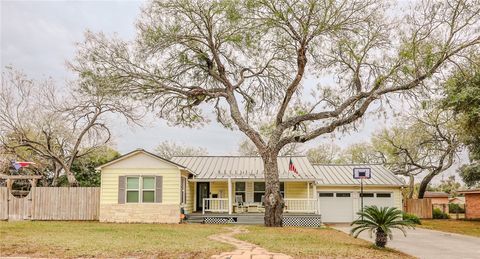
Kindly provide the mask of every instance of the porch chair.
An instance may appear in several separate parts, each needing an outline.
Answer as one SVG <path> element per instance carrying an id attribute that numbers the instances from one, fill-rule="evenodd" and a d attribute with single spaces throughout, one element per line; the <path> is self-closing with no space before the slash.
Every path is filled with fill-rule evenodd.
<path id="1" fill-rule="evenodd" d="M 237 212 L 245 212 L 245 206 L 242 195 L 236 195 L 235 198 L 235 202 L 237 206 Z"/>
<path id="2" fill-rule="evenodd" d="M 258 208 L 259 212 L 263 212 L 261 213 L 265 212 L 265 195 L 262 195 L 261 198 L 261 206 Z"/>

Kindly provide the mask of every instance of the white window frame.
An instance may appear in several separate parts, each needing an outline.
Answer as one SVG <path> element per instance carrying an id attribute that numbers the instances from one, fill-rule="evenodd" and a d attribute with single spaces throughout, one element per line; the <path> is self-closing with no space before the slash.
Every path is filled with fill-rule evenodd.
<path id="1" fill-rule="evenodd" d="M 147 175 L 145 176 L 126 176 L 125 187 L 125 203 L 128 204 L 134 204 L 143 203 L 147 204 L 152 203 L 156 203 L 156 177 L 154 176 Z M 143 202 L 143 191 L 153 191 L 154 193 L 154 201 L 152 202 Z M 128 178 L 138 178 L 139 182 L 139 184 L 138 189 L 128 189 Z M 129 191 L 138 191 L 138 202 L 128 202 L 127 196 L 128 192 Z M 143 179 L 145 178 L 153 178 L 153 180 L 154 184 L 153 189 L 144 189 L 143 186 Z"/>
<path id="2" fill-rule="evenodd" d="M 265 195 L 266 185 L 266 183 L 264 182 L 254 182 L 253 187 L 253 201 L 257 203 L 261 203 L 261 201 L 255 201 L 255 194 L 258 193 L 263 193 L 263 195 Z M 264 185 L 264 190 L 262 191 L 256 191 L 255 188 L 255 184 L 257 183 L 263 183 Z"/>
<path id="3" fill-rule="evenodd" d="M 237 195 L 241 195 L 243 192 L 243 196 L 241 197 L 244 197 L 243 202 L 246 203 L 247 201 L 246 202 L 247 196 L 247 182 L 243 181 L 238 181 L 240 182 L 235 182 L 234 190 L 233 190 L 234 192 L 234 202 L 236 198 L 235 198 Z M 242 191 L 237 191 L 237 183 L 243 183 L 244 185 L 244 190 Z M 240 194 L 237 194 L 238 193 Z"/>
<path id="4" fill-rule="evenodd" d="M 378 192 L 376 193 L 375 194 L 375 198 L 384 199 L 393 198 L 393 193 L 389 192 Z M 385 197 L 378 197 L 378 194 L 382 195 L 386 195 L 387 194 L 391 196 Z"/>
<path id="5" fill-rule="evenodd" d="M 156 203 L 156 177 L 154 176 L 141 176 L 141 183 L 142 191 L 141 200 L 142 202 L 140 203 Z M 153 202 L 143 202 L 143 192 L 146 191 L 153 191 L 153 198 L 154 196 Z M 153 178 L 153 189 L 144 189 L 143 186 L 143 182 L 144 178 Z"/>
<path id="6" fill-rule="evenodd" d="M 188 182 L 187 181 L 187 177 L 181 176 L 180 193 L 180 202 L 183 206 L 184 205 L 187 203 L 187 186 Z"/>
<path id="7" fill-rule="evenodd" d="M 285 186 L 285 182 L 280 182 L 279 184 L 280 190 L 280 194 L 282 195 L 283 193 L 283 198 L 285 198 L 286 189 Z M 266 188 L 266 183 L 264 182 L 254 182 L 253 185 L 253 197 L 255 200 L 255 193 L 262 193 L 262 191 L 255 191 L 255 183 L 264 183 L 264 189 L 263 194 L 265 194 Z M 283 185 L 283 192 L 282 189 L 282 183 Z"/>

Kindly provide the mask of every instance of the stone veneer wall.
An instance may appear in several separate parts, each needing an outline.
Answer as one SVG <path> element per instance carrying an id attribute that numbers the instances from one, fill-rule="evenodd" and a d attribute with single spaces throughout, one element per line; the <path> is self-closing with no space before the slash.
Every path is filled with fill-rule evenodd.
<path id="1" fill-rule="evenodd" d="M 466 218 L 471 219 L 480 219 L 480 193 L 467 193 L 465 194 Z"/>
<path id="2" fill-rule="evenodd" d="M 100 222 L 134 223 L 180 223 L 180 206 L 175 204 L 153 204 L 100 204 L 100 216 L 99 218 Z"/>

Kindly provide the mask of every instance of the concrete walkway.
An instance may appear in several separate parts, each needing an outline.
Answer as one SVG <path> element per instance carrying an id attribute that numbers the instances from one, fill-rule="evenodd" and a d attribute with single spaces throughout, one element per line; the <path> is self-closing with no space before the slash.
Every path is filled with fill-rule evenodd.
<path id="1" fill-rule="evenodd" d="M 401 231 L 397 230 L 394 231 L 393 240 L 388 240 L 387 247 L 389 247 L 420 258 L 445 259 L 457 258 L 468 259 L 480 258 L 480 238 L 438 231 L 417 228 L 414 230 L 407 230 L 407 237 L 405 237 Z M 348 225 L 333 225 L 331 227 L 349 234 L 351 227 Z M 367 230 L 358 237 L 374 243 L 374 237 L 370 238 Z"/>
<path id="2" fill-rule="evenodd" d="M 268 252 L 268 251 L 256 245 L 243 241 L 237 239 L 232 236 L 234 235 L 248 232 L 246 230 L 240 227 L 235 227 L 230 229 L 232 230 L 228 233 L 220 234 L 209 236 L 210 239 L 235 246 L 236 250 L 229 252 L 225 252 L 219 255 L 215 255 L 210 258 L 218 259 L 291 259 L 291 257 L 284 254 Z"/>

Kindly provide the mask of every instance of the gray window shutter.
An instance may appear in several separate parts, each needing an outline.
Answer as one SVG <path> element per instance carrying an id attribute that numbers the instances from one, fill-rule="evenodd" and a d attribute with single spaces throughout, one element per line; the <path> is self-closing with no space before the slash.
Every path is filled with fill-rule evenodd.
<path id="1" fill-rule="evenodd" d="M 163 176 L 157 176 L 155 177 L 156 185 L 156 189 L 155 196 L 156 194 L 155 201 L 157 203 L 162 203 L 162 199 L 163 183 Z"/>
<path id="2" fill-rule="evenodd" d="M 118 204 L 124 204 L 125 202 L 125 197 L 126 181 L 126 177 L 124 176 L 119 176 L 118 185 Z"/>

